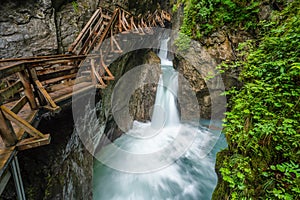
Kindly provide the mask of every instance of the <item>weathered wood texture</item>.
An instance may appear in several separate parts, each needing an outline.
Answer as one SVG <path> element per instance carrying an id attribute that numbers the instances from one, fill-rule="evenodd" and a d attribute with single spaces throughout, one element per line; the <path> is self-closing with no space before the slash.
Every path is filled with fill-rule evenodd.
<path id="1" fill-rule="evenodd" d="M 130 31 L 139 35 L 152 34 L 152 26 L 164 26 L 164 21 L 170 21 L 171 17 L 166 11 L 156 11 L 151 15 L 141 17 L 134 16 L 122 8 L 117 6 L 114 11 L 108 9 L 102 8 L 97 9 L 78 36 L 70 46 L 68 50 L 70 54 L 62 55 L 38 56 L 23 58 L 0 59 L 0 137 L 0 179 L 5 172 L 14 155 L 19 151 L 49 144 L 51 139 L 50 134 L 43 134 L 32 125 L 37 118 L 40 110 L 45 110 L 52 113 L 56 113 L 60 111 L 58 104 L 61 104 L 72 97 L 74 95 L 81 94 L 90 90 L 98 88 L 103 89 L 108 85 L 109 81 L 114 80 L 114 76 L 109 69 L 110 58 L 115 54 L 122 54 L 122 46 L 115 35 L 119 33 L 129 33 Z M 109 39 L 110 43 L 104 47 L 103 43 L 105 39 Z M 92 51 L 100 53 L 88 54 Z"/>

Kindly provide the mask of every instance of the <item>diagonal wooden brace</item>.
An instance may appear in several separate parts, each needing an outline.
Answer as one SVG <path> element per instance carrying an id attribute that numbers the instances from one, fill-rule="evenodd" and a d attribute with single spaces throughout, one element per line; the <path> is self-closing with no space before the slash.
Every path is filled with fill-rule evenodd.
<path id="1" fill-rule="evenodd" d="M 96 70 L 95 67 L 95 62 L 93 58 L 91 61 L 91 68 L 93 75 L 95 75 L 96 78 L 99 82 L 101 86 L 106 87 L 107 86 L 104 82 L 102 78 Z"/>
<path id="2" fill-rule="evenodd" d="M 3 112 L 3 113 L 7 119 L 13 122 L 18 126 L 26 131 L 27 133 L 36 138 L 43 138 L 46 136 L 43 134 L 26 121 L 14 113 L 6 107 L 2 105 L 1 108 L 1 109 Z"/>
<path id="3" fill-rule="evenodd" d="M 50 109 L 54 111 L 56 111 L 60 110 L 60 107 L 56 105 L 56 104 L 52 99 L 45 89 L 44 88 L 40 81 L 39 80 L 35 80 L 35 83 L 38 89 L 44 97 L 46 100 L 50 105 Z"/>

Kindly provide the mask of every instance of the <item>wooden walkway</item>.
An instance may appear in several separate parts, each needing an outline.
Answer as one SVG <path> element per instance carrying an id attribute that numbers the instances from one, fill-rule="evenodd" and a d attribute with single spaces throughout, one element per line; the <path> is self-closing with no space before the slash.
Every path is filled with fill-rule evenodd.
<path id="1" fill-rule="evenodd" d="M 159 26 L 164 27 L 165 22 L 171 20 L 170 15 L 164 11 L 156 11 L 152 14 L 144 17 L 140 17 L 134 16 L 122 8 L 117 6 L 114 11 L 102 8 L 97 9 L 73 43 L 70 45 L 68 54 L 59 55 L 4 59 L 0 60 L 0 158 L 0 195 L 2 191 L 1 188 L 6 185 L 8 168 L 14 157 L 18 151 L 49 144 L 51 139 L 50 134 L 44 134 L 37 130 L 33 124 L 38 121 L 37 117 L 41 112 L 58 113 L 61 109 L 59 105 L 70 99 L 74 93 L 83 93 L 93 88 L 98 88 L 103 89 L 115 78 L 109 69 L 108 63 L 113 54 L 122 54 L 122 48 L 118 39 L 115 35 L 119 33 L 125 34 L 129 32 L 142 35 L 152 33 L 152 27 Z M 104 41 L 108 39 L 110 43 L 109 47 L 102 46 Z M 94 55 L 89 54 L 93 51 L 98 53 Z M 18 194 L 21 199 L 23 194 Z M 76 91 L 72 90 L 76 85 Z"/>

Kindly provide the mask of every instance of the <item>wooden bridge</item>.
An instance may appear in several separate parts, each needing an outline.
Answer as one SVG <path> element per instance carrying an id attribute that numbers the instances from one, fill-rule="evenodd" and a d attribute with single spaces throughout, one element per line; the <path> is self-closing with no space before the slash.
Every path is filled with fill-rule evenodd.
<path id="1" fill-rule="evenodd" d="M 159 26 L 164 27 L 165 22 L 171 20 L 171 16 L 167 12 L 160 10 L 146 16 L 134 16 L 122 8 L 117 6 L 114 11 L 100 7 L 95 12 L 73 43 L 70 45 L 68 54 L 20 58 L 4 59 L 0 60 L 0 159 L 0 194 L 2 193 L 12 173 L 14 179 L 19 200 L 25 198 L 23 187 L 17 159 L 17 152 L 23 150 L 49 144 L 51 138 L 49 133 L 42 133 L 35 128 L 39 120 L 42 113 L 58 113 L 61 109 L 59 105 L 62 105 L 73 96 L 75 92 L 79 94 L 95 88 L 104 89 L 110 81 L 114 80 L 114 76 L 109 69 L 108 63 L 113 54 L 122 54 L 122 48 L 118 39 L 114 36 L 119 33 L 124 34 L 131 33 L 143 35 L 146 34 L 152 34 L 152 27 Z M 103 46 L 104 40 L 110 40 L 109 45 Z M 91 55 L 91 51 L 100 53 Z M 75 85 L 77 90 L 73 91 Z M 87 55 L 89 64 L 87 65 Z"/>

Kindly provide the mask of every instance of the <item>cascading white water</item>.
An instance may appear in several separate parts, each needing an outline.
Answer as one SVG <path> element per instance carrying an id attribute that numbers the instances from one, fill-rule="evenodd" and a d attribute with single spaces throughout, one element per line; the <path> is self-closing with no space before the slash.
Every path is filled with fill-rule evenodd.
<path id="1" fill-rule="evenodd" d="M 172 61 L 167 59 L 167 44 L 169 39 L 161 41 L 161 48 L 159 55 L 161 62 L 162 73 L 157 90 L 155 104 L 152 118 L 150 123 L 144 123 L 135 121 L 131 130 L 114 141 L 114 144 L 108 145 L 102 149 L 103 154 L 111 155 L 110 147 L 113 145 L 117 146 L 127 152 L 141 155 L 156 152 L 167 146 L 175 140 L 179 132 L 185 135 L 195 133 L 196 137 L 188 150 L 177 160 L 174 163 L 154 172 L 136 174 L 123 172 L 110 168 L 95 160 L 94 166 L 93 183 L 93 200 L 165 200 L 163 199 L 176 200 L 186 199 L 205 200 L 210 199 L 213 190 L 216 184 L 217 178 L 214 169 L 216 153 L 225 143 L 218 143 L 210 154 L 203 158 L 204 150 L 210 146 L 214 138 L 214 134 L 206 129 L 180 123 L 180 119 L 177 108 L 178 72 L 174 71 Z M 140 163 L 134 161 L 128 162 L 121 161 L 123 157 L 118 157 L 114 159 L 120 159 L 120 163 L 124 168 L 127 165 L 139 165 Z M 172 152 L 178 151 L 174 145 L 168 155 L 158 155 L 157 161 L 171 156 Z M 150 163 L 143 163 L 146 165 Z"/>
<path id="2" fill-rule="evenodd" d="M 161 60 L 161 64 L 162 74 L 160 75 L 160 79 L 158 85 L 153 113 L 152 117 L 151 122 L 152 127 L 156 128 L 160 128 L 165 126 L 178 125 L 180 120 L 179 119 L 178 109 L 176 105 L 178 88 L 178 73 L 173 69 L 173 65 L 172 61 L 168 60 L 167 55 L 168 57 L 168 44 L 169 38 L 161 41 L 161 47 L 158 55 Z"/>

